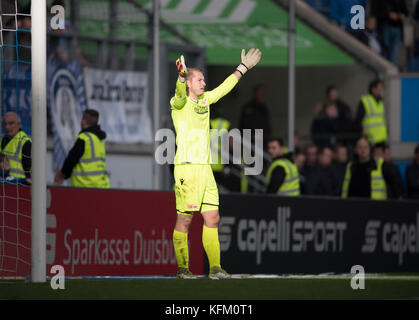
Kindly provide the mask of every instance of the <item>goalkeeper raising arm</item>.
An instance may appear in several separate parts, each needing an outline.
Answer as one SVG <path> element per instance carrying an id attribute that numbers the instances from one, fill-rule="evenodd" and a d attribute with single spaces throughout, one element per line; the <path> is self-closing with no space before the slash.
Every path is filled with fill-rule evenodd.
<path id="1" fill-rule="evenodd" d="M 172 113 L 172 118 L 176 132 L 176 139 L 177 149 L 175 157 L 175 167 L 174 171 L 177 219 L 173 234 L 173 242 L 178 265 L 178 278 L 194 278 L 189 269 L 188 258 L 188 232 L 194 212 L 201 212 L 204 222 L 202 239 L 204 248 L 210 264 L 210 278 L 218 279 L 231 277 L 220 267 L 220 247 L 218 237 L 218 223 L 220 219 L 218 209 L 219 202 L 218 191 L 210 164 L 211 164 L 209 121 L 209 107 L 231 91 L 244 74 L 258 63 L 261 57 L 261 52 L 257 49 L 251 48 L 246 55 L 244 48 L 241 53 L 241 62 L 234 72 L 220 85 L 212 91 L 204 91 L 206 84 L 202 70 L 194 68 L 187 69 L 183 55 L 175 62 L 179 73 L 174 97 L 170 101 Z"/>

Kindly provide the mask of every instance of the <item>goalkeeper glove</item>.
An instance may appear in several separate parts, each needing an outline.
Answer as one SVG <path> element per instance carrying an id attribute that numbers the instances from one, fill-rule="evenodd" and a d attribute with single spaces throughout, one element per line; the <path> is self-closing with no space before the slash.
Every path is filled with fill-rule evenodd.
<path id="1" fill-rule="evenodd" d="M 186 76 L 187 70 L 183 55 L 181 55 L 179 59 L 176 60 L 176 66 L 178 70 L 179 75 L 179 79 L 181 82 L 185 82 L 185 78 Z"/>
<path id="2" fill-rule="evenodd" d="M 243 75 L 249 70 L 255 66 L 260 60 L 262 54 L 260 50 L 258 49 L 251 48 L 248 52 L 249 53 L 245 54 L 245 49 L 242 49 L 241 56 L 241 64 L 235 69 L 237 70 Z"/>

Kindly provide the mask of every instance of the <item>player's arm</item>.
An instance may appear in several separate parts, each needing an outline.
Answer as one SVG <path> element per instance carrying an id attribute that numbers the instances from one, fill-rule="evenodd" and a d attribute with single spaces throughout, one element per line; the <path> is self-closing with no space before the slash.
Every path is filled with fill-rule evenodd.
<path id="1" fill-rule="evenodd" d="M 185 64 L 183 54 L 176 62 L 176 66 L 178 70 L 178 74 L 179 74 L 176 84 L 175 96 L 171 98 L 170 105 L 171 103 L 172 108 L 178 109 L 182 109 L 186 103 L 187 100 L 186 95 L 186 77 L 187 69 Z"/>
<path id="2" fill-rule="evenodd" d="M 247 54 L 246 54 L 244 49 L 242 50 L 241 55 L 241 63 L 236 69 L 223 83 L 213 90 L 206 92 L 210 104 L 216 103 L 217 101 L 231 91 L 238 82 L 246 72 L 252 68 L 260 61 L 261 57 L 261 51 L 258 49 L 251 48 Z"/>

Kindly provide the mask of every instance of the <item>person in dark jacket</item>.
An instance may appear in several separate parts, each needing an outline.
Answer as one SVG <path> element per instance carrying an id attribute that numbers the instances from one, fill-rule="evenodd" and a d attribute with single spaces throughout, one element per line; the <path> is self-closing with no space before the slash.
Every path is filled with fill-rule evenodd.
<path id="1" fill-rule="evenodd" d="M 338 117 L 338 110 L 336 104 L 332 102 L 326 102 L 323 107 L 323 109 L 313 120 L 311 128 L 311 133 L 312 139 L 314 143 L 318 148 L 322 148 L 326 147 L 333 148 L 337 140 L 340 130 L 340 121 Z"/>
<path id="2" fill-rule="evenodd" d="M 338 194 L 341 194 L 341 188 L 344 180 L 346 169 L 346 168 L 348 161 L 348 149 L 345 145 L 341 144 L 337 144 L 334 151 L 334 157 L 332 165 L 332 169 L 334 173 L 334 175 L 337 179 L 338 183 L 338 187 L 339 191 Z"/>
<path id="3" fill-rule="evenodd" d="M 265 138 L 270 137 L 271 133 L 270 119 L 269 112 L 268 108 L 266 104 L 266 88 L 263 84 L 259 84 L 253 88 L 253 99 L 242 107 L 239 123 L 239 130 L 247 129 L 251 129 L 253 135 L 255 129 L 263 129 L 263 134 Z"/>
<path id="4" fill-rule="evenodd" d="M 387 57 L 394 65 L 399 66 L 399 48 L 403 38 L 403 20 L 408 16 L 408 12 L 405 0 L 375 0 L 372 6 L 372 14 L 377 16 L 379 28 L 382 33 L 383 39 L 388 51 Z"/>
<path id="5" fill-rule="evenodd" d="M 388 198 L 387 193 L 387 189 L 390 189 L 393 195 L 397 199 L 402 199 L 402 186 L 399 182 L 398 178 L 394 174 L 393 168 L 381 158 L 374 159 L 371 153 L 371 147 L 366 138 L 360 138 L 356 143 L 354 160 L 348 164 L 345 176 L 345 180 L 342 187 L 342 198 L 353 197 L 368 198 L 378 200 L 383 200 Z"/>
<path id="6" fill-rule="evenodd" d="M 339 124 L 337 141 L 338 140 L 346 145 L 354 143 L 353 130 L 353 126 L 352 113 L 351 109 L 348 104 L 347 104 L 340 98 L 339 93 L 335 85 L 330 85 L 326 90 L 326 101 L 327 101 L 336 105 L 338 112 L 338 120 Z"/>
<path id="7" fill-rule="evenodd" d="M 363 43 L 376 53 L 383 56 L 387 54 L 386 47 L 384 41 L 380 35 L 377 30 L 377 19 L 373 16 L 369 16 L 366 20 L 366 28 L 361 31 L 357 34 L 357 38 Z"/>
<path id="8" fill-rule="evenodd" d="M 340 196 L 340 187 L 338 178 L 334 171 L 332 166 L 333 152 L 329 147 L 325 147 L 320 149 L 318 153 L 318 163 L 315 168 L 315 172 L 312 178 L 313 180 L 310 186 L 312 190 L 306 190 L 308 195 L 329 196 Z"/>
<path id="9" fill-rule="evenodd" d="M 408 192 L 408 198 L 411 199 L 419 199 L 419 145 L 417 145 L 415 149 L 415 158 L 411 164 L 407 167 L 406 172 L 406 176 Z"/>
<path id="10" fill-rule="evenodd" d="M 62 169 L 57 171 L 54 181 L 54 185 L 61 185 L 66 178 L 71 178 L 71 185 L 75 187 L 104 188 L 110 188 L 109 179 L 106 167 L 106 158 L 105 143 L 106 133 L 100 127 L 98 123 L 99 117 L 99 113 L 95 110 L 87 109 L 84 114 L 81 123 L 82 130 L 79 134 L 74 145 L 68 154 L 64 162 Z"/>
<path id="11" fill-rule="evenodd" d="M 300 169 L 300 186 L 302 194 L 308 194 L 309 190 L 312 190 L 312 184 L 314 180 L 313 177 L 315 173 L 315 169 L 317 165 L 317 156 L 318 148 L 313 144 L 305 147 L 305 162 Z"/>

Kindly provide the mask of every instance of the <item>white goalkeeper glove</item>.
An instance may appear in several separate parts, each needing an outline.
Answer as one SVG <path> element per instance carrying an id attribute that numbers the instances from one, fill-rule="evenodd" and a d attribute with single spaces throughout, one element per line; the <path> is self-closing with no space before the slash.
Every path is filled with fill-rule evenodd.
<path id="1" fill-rule="evenodd" d="M 249 53 L 245 54 L 245 49 L 242 49 L 241 56 L 241 63 L 236 69 L 243 75 L 249 70 L 252 68 L 260 61 L 262 53 L 259 49 L 252 48 L 247 52 Z"/>
<path id="2" fill-rule="evenodd" d="M 179 79 L 181 82 L 185 82 L 185 78 L 186 76 L 187 70 L 183 55 L 181 55 L 179 59 L 176 60 L 176 66 L 178 70 L 179 78 Z"/>

